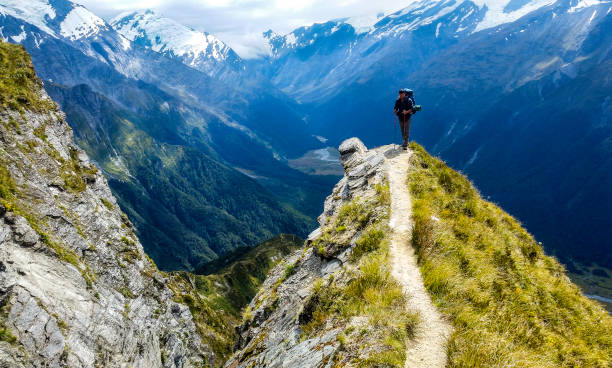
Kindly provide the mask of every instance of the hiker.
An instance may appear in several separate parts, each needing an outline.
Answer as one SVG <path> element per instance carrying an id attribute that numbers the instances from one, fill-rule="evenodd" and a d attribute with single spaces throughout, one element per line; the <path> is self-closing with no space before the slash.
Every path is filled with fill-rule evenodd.
<path id="1" fill-rule="evenodd" d="M 399 92 L 399 97 L 395 103 L 394 112 L 398 118 L 402 134 L 402 148 L 406 151 L 408 145 L 410 128 L 411 118 L 414 113 L 413 109 L 414 109 L 413 91 L 408 89 L 401 89 Z"/>

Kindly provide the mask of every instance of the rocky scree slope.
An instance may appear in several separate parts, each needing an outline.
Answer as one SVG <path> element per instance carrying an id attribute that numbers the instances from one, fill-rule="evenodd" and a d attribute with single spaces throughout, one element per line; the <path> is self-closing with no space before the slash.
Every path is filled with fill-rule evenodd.
<path id="1" fill-rule="evenodd" d="M 389 188 L 384 172 L 385 155 L 392 155 L 395 151 L 389 146 L 370 151 L 357 139 L 349 139 L 340 146 L 341 159 L 346 173 L 326 201 L 323 214 L 319 218 L 320 227 L 310 235 L 307 246 L 288 257 L 271 272 L 261 289 L 245 312 L 235 355 L 226 363 L 226 367 L 286 367 L 381 366 L 404 367 L 406 347 L 410 344 L 419 321 L 418 316 L 407 308 L 406 297 L 399 282 L 392 277 L 387 232 L 390 199 Z"/>
<path id="2" fill-rule="evenodd" d="M 64 120 L 64 115 L 48 97 L 35 75 L 29 58 L 21 46 L 0 43 L 0 363 L 7 367 L 92 367 L 96 366 L 115 367 L 128 365 L 132 367 L 195 367 L 214 363 L 214 354 L 202 341 L 191 312 L 186 305 L 175 302 L 178 295 L 169 288 L 181 289 L 157 269 L 154 263 L 146 256 L 130 222 L 118 207 L 104 177 L 73 142 L 72 132 Z"/>

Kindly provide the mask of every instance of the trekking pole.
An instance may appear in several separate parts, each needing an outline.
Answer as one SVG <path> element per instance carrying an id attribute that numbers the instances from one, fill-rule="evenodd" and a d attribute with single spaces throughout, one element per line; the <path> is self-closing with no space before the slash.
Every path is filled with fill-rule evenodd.
<path id="1" fill-rule="evenodd" d="M 394 139 L 393 144 L 395 150 L 395 144 L 397 141 L 397 120 L 398 120 L 396 115 L 395 114 L 394 121 Z"/>

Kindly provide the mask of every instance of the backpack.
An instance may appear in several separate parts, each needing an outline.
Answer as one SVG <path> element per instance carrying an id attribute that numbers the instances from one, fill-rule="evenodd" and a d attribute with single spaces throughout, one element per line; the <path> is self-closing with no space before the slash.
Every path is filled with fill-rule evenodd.
<path id="1" fill-rule="evenodd" d="M 411 102 L 413 107 L 413 111 L 415 112 L 423 110 L 422 109 L 421 105 L 416 105 L 416 103 L 414 97 L 414 93 L 411 89 L 405 88 L 402 90 L 405 91 L 407 96 Z"/>
<path id="2" fill-rule="evenodd" d="M 413 107 L 416 106 L 415 100 L 414 97 L 414 93 L 411 89 L 405 88 L 402 90 L 405 91 L 407 96 L 411 102 Z"/>

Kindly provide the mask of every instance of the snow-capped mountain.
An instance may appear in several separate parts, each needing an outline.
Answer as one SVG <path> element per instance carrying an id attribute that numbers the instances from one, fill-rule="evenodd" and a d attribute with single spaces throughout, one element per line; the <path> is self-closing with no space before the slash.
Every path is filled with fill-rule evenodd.
<path id="1" fill-rule="evenodd" d="M 23 45 L 31 56 L 34 67 L 51 95 L 58 101 L 65 112 L 79 142 L 114 180 L 113 184 L 125 206 L 145 206 L 148 216 L 137 221 L 140 231 L 154 236 L 145 241 L 149 250 L 158 249 L 162 255 L 174 246 L 183 247 L 175 252 L 185 254 L 186 242 L 199 249 L 189 262 L 194 268 L 215 244 L 222 244 L 212 238 L 239 240 L 249 245 L 262 240 L 262 236 L 243 229 L 225 214 L 220 217 L 210 213 L 222 203 L 229 203 L 243 194 L 226 191 L 215 194 L 207 189 L 206 199 L 197 200 L 195 207 L 179 201 L 170 206 L 160 206 L 157 201 L 171 190 L 178 199 L 206 188 L 207 180 L 193 180 L 192 174 L 212 175 L 221 180 L 229 178 L 225 173 L 252 180 L 232 168 L 241 170 L 274 188 L 275 194 L 264 194 L 272 207 L 280 207 L 277 196 L 283 196 L 283 203 L 306 201 L 317 192 L 307 187 L 314 180 L 288 166 L 284 158 L 299 157 L 307 151 L 321 147 L 321 143 L 309 133 L 298 105 L 268 82 L 256 78 L 244 79 L 244 83 L 229 83 L 217 74 L 210 75 L 186 64 L 181 60 L 125 38 L 112 27 L 82 7 L 66 0 L 41 0 L 17 2 L 12 0 L 0 0 L 0 37 L 6 41 Z M 168 165 L 165 146 L 184 154 L 180 157 L 198 157 L 194 167 L 180 164 Z M 146 173 L 159 173 L 159 165 L 175 168 L 179 185 L 168 184 L 167 175 L 150 175 Z M 154 223 L 167 223 L 169 230 L 161 235 Z M 196 216 L 200 220 L 178 220 L 185 214 Z M 233 79 L 248 73 L 239 70 L 231 73 Z M 259 216 L 271 219 L 263 213 L 253 215 L 254 223 L 259 223 Z M 255 191 L 264 193 L 265 189 L 252 181 Z M 144 186 L 152 191 L 147 199 L 142 195 Z M 212 221 L 211 226 L 202 225 L 202 218 Z M 136 131 L 143 139 L 132 139 Z M 273 233 L 292 231 L 288 227 Z M 189 240 L 184 241 L 181 234 L 188 234 Z M 232 249 L 221 247 L 213 252 Z M 236 230 L 245 236 L 234 236 Z M 187 228 L 179 231 L 182 222 Z M 194 235 L 204 230 L 206 234 Z M 130 144 L 120 145 L 125 140 Z"/>
<path id="2" fill-rule="evenodd" d="M 29 0 L 25 1 L 13 0 L 2 0 L 0 3 L 0 14 L 6 14 L 22 20 L 36 27 L 54 37 L 61 37 L 73 40 L 89 37 L 105 29 L 108 29 L 106 22 L 82 6 L 68 1 L 56 1 L 52 4 L 47 0 Z"/>
<path id="3" fill-rule="evenodd" d="M 201 70 L 210 75 L 214 75 L 224 68 L 229 67 L 237 71 L 241 66 L 242 62 L 239 56 L 228 46 L 220 40 L 212 35 L 191 29 L 171 19 L 162 16 L 151 10 L 145 10 L 121 14 L 112 20 L 111 25 L 121 34 L 128 39 L 138 44 L 150 48 L 155 51 L 176 59 L 191 67 Z"/>
<path id="4" fill-rule="evenodd" d="M 271 56 L 260 61 L 268 76 L 279 88 L 293 93 L 311 111 L 308 117 L 316 133 L 338 143 L 347 137 L 360 136 L 371 146 L 389 142 L 393 137 L 393 118 L 391 107 L 399 87 L 414 88 L 416 100 L 425 107 L 414 119 L 411 136 L 456 167 L 465 170 L 483 191 L 519 217 L 551 251 L 557 251 L 559 256 L 612 265 L 609 248 L 599 246 L 612 236 L 612 218 L 608 215 L 612 192 L 600 189 L 612 187 L 609 141 L 612 137 L 610 99 L 612 67 L 612 0 L 460 1 L 420 1 L 379 20 L 366 32 L 357 32 L 353 26 L 335 21 L 299 28 L 284 37 L 267 31 L 271 46 Z M 585 235 L 583 228 L 599 229 Z M 596 223 L 591 224 L 581 218 L 592 218 Z M 534 187 L 548 189 L 534 192 Z"/>
<path id="5" fill-rule="evenodd" d="M 271 30 L 263 34 L 270 42 L 271 54 L 279 57 L 281 49 L 294 49 L 311 45 L 318 39 L 328 37 L 334 34 L 347 24 L 352 29 L 355 36 L 373 35 L 379 38 L 398 36 L 407 31 L 414 31 L 422 27 L 434 24 L 438 36 L 442 28 L 452 28 L 456 33 L 476 32 L 512 22 L 527 14 L 546 6 L 554 4 L 557 0 L 469 0 L 465 1 L 455 0 L 420 0 L 401 10 L 385 16 L 381 14 L 374 16 L 368 16 L 338 19 L 325 23 L 321 23 L 299 28 L 286 35 L 278 35 Z M 582 0 L 575 7 L 593 6 L 602 0 Z"/>

